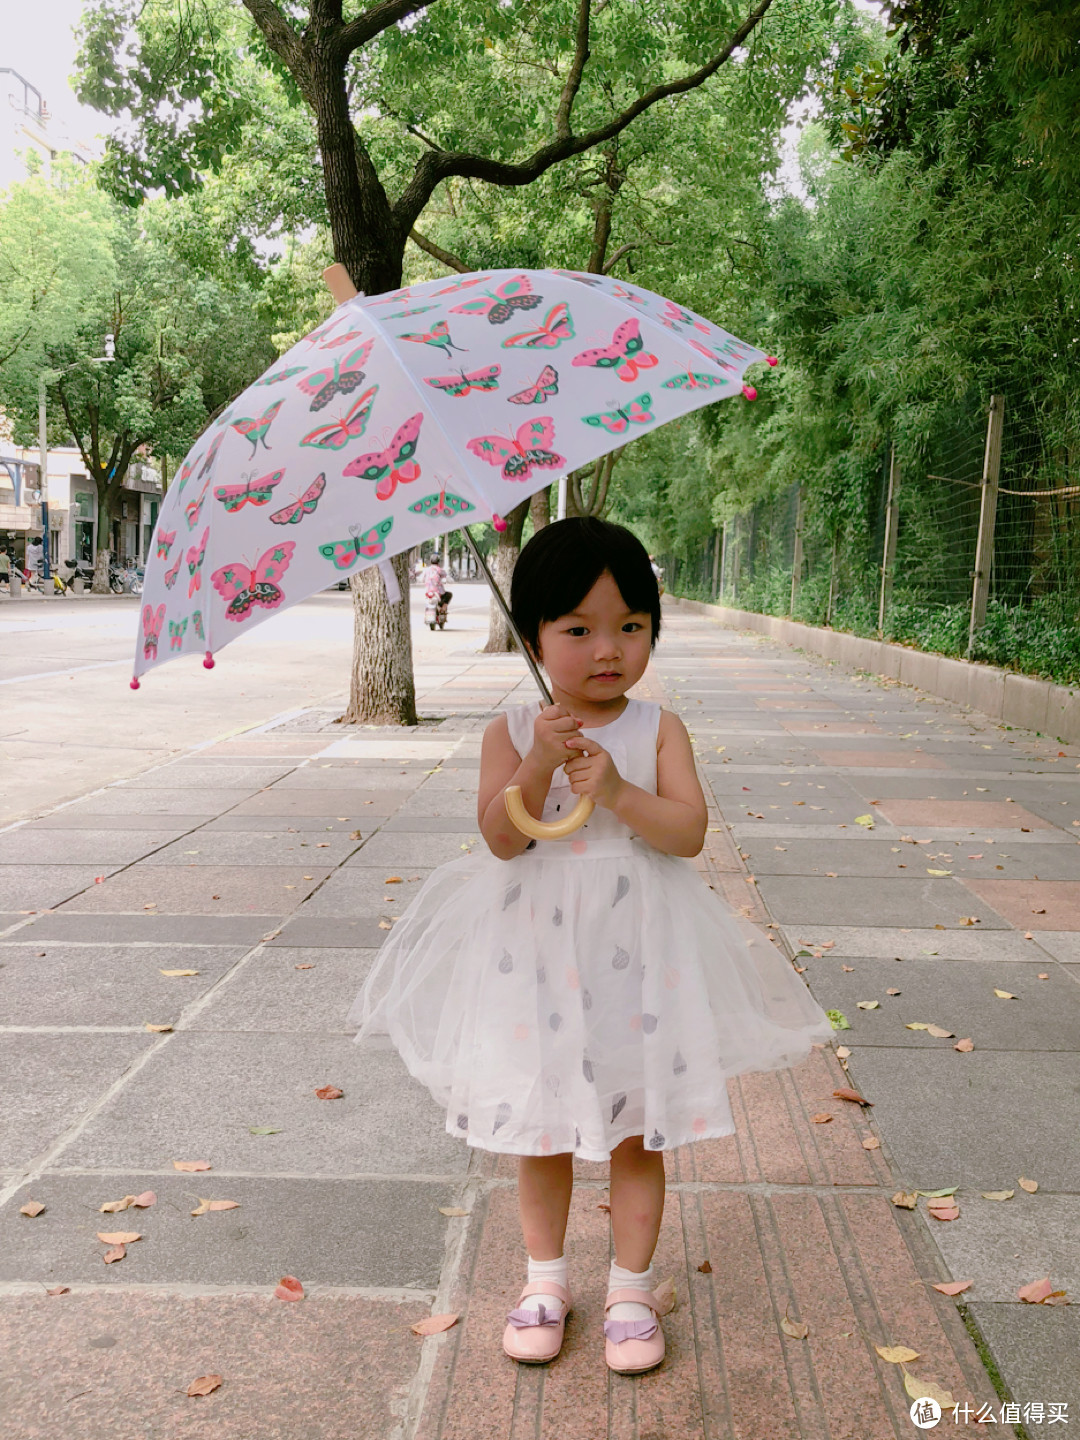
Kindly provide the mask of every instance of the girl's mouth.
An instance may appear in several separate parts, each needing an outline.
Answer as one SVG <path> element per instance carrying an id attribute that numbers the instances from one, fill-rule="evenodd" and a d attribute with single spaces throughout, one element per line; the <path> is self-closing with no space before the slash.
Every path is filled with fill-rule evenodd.
<path id="1" fill-rule="evenodd" d="M 601 672 L 591 677 L 600 680 L 612 680 L 621 678 L 620 672 Z"/>

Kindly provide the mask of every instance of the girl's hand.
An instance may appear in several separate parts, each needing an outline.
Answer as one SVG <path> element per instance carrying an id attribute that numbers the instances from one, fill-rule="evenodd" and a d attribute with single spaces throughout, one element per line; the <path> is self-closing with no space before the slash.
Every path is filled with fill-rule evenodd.
<path id="1" fill-rule="evenodd" d="M 615 807 L 626 784 L 619 772 L 611 755 L 590 738 L 583 741 L 588 748 L 588 755 L 580 754 L 566 764 L 565 772 L 571 783 L 571 790 L 576 795 L 587 795 L 598 805 L 611 810 Z"/>
<path id="2" fill-rule="evenodd" d="M 560 704 L 543 707 L 534 722 L 534 737 L 532 755 L 541 767 L 552 773 L 571 757 L 581 742 L 576 735 L 582 723 Z M 573 738 L 577 743 L 573 746 L 568 746 L 567 742 Z"/>

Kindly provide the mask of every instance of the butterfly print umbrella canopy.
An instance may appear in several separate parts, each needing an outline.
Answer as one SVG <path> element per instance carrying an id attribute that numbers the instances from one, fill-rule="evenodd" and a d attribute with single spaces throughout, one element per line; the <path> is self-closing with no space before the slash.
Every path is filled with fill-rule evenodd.
<path id="1" fill-rule="evenodd" d="M 676 417 L 726 396 L 755 393 L 742 380 L 748 366 L 771 358 L 693 312 L 640 287 L 577 271 L 492 271 L 348 300 L 236 399 L 191 448 L 164 500 L 146 570 L 134 676 L 177 655 L 198 652 L 212 666 L 212 653 L 282 608 L 449 529 L 502 515 L 553 479 Z"/>

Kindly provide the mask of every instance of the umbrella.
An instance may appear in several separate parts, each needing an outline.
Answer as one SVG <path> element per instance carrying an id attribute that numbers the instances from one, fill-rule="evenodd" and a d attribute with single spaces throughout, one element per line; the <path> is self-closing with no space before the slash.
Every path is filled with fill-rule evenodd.
<path id="1" fill-rule="evenodd" d="M 304 337 L 238 397 L 192 446 L 162 504 L 146 569 L 132 687 L 142 673 L 170 659 L 196 651 L 210 669 L 214 652 L 286 607 L 371 564 L 380 564 L 390 601 L 400 598 L 389 558 L 447 530 L 461 530 L 505 613 L 509 613 L 467 531 L 470 521 L 499 518 L 558 475 L 577 469 L 665 422 L 726 396 L 756 393 L 742 380 L 748 366 L 772 358 L 703 317 L 639 286 L 572 270 L 488 270 L 369 297 L 349 293 L 326 322 Z M 544 696 L 551 699 L 539 671 L 521 647 Z"/>

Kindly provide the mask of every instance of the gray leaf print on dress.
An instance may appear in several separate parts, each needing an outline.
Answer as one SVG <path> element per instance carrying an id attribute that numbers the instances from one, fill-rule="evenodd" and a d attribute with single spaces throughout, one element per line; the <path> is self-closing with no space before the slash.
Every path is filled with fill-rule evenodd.
<path id="1" fill-rule="evenodd" d="M 504 950 L 498 966 L 500 973 L 507 974 L 513 970 L 513 960 L 509 952 Z"/>
<path id="2" fill-rule="evenodd" d="M 520 883 L 516 883 L 508 889 L 505 895 L 503 905 L 504 910 L 519 898 L 521 891 L 521 887 Z"/>
<path id="3" fill-rule="evenodd" d="M 619 875 L 617 881 L 616 891 L 614 899 L 612 903 L 612 908 L 628 893 L 630 886 L 630 878 L 624 875 Z"/>
<path id="4" fill-rule="evenodd" d="M 541 966 L 536 970 L 537 983 L 542 984 L 546 982 L 546 967 Z"/>
<path id="5" fill-rule="evenodd" d="M 657 1131 L 655 1129 L 648 1143 L 651 1149 L 662 1149 L 665 1142 L 665 1137 Z"/>
<path id="6" fill-rule="evenodd" d="M 658 1018 L 654 1015 L 647 1013 L 642 1015 L 642 1029 L 647 1034 L 651 1034 L 655 1032 L 658 1022 Z"/>
<path id="7" fill-rule="evenodd" d="M 545 1078 L 545 1086 L 549 1089 L 553 1096 L 558 1097 L 560 1088 L 560 1076 L 553 1074 Z"/>
<path id="8" fill-rule="evenodd" d="M 594 1074 L 592 1065 L 590 1060 L 586 1053 L 583 1057 L 582 1069 L 585 1080 L 591 1084 L 594 1080 Z"/>
<path id="9" fill-rule="evenodd" d="M 493 1127 L 492 1134 L 496 1133 L 498 1129 L 510 1119 L 512 1111 L 511 1106 L 506 1102 L 501 1102 L 498 1106 L 496 1112 L 496 1118 Z"/>
<path id="10" fill-rule="evenodd" d="M 582 993 L 582 1003 L 583 1009 L 588 1010 L 592 1008 L 592 998 L 591 993 L 587 988 L 583 988 Z"/>
<path id="11" fill-rule="evenodd" d="M 580 1131 L 576 1126 L 575 1131 L 575 1149 L 579 1149 L 581 1145 L 581 1138 Z"/>
<path id="12" fill-rule="evenodd" d="M 456 1123 L 458 1128 L 462 1130 L 468 1130 L 468 1116 L 464 1113 L 458 1115 Z"/>
<path id="13" fill-rule="evenodd" d="M 550 1028 L 554 1031 L 558 1030 L 562 1022 L 562 1017 L 557 1013 L 552 1013 L 549 1018 L 549 1022 Z"/>
<path id="14" fill-rule="evenodd" d="M 627 1096 L 624 1094 L 620 1094 L 615 1099 L 612 1106 L 611 1121 L 614 1122 L 627 1103 Z"/>
<path id="15" fill-rule="evenodd" d="M 619 971 L 626 969 L 629 963 L 629 953 L 617 945 L 612 964 L 613 968 Z"/>
<path id="16" fill-rule="evenodd" d="M 681 1075 L 685 1073 L 687 1069 L 687 1064 L 680 1051 L 677 1050 L 674 1057 L 673 1064 L 673 1072 L 677 1075 Z"/>
<path id="17" fill-rule="evenodd" d="M 560 907 L 556 907 L 553 917 L 553 924 L 556 926 L 562 926 L 563 916 L 562 911 Z"/>

